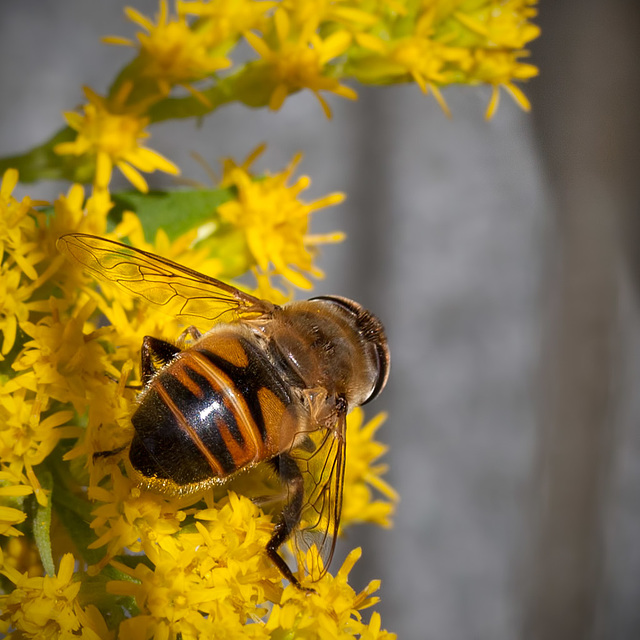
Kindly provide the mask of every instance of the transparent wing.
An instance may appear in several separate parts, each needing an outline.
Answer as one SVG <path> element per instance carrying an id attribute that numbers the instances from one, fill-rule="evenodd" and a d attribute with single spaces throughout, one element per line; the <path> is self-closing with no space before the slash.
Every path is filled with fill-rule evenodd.
<path id="1" fill-rule="evenodd" d="M 309 433 L 304 446 L 292 452 L 291 456 L 295 459 L 302 473 L 305 486 L 305 499 L 300 523 L 294 535 L 294 543 L 299 560 L 311 547 L 315 546 L 322 563 L 317 569 L 308 568 L 312 578 L 318 580 L 327 572 L 335 550 L 341 515 L 344 481 L 346 447 L 345 443 L 346 413 L 340 413 L 333 428 L 321 428 Z"/>
<path id="2" fill-rule="evenodd" d="M 82 265 L 92 275 L 98 279 L 116 284 L 132 295 L 163 308 L 164 312 L 172 316 L 186 318 L 202 318 L 208 320 L 232 321 L 241 316 L 260 316 L 272 310 L 271 304 L 241 291 L 226 283 L 175 263 L 160 256 L 128 246 L 118 242 L 87 234 L 68 234 L 59 238 L 56 245 L 59 251 Z"/>

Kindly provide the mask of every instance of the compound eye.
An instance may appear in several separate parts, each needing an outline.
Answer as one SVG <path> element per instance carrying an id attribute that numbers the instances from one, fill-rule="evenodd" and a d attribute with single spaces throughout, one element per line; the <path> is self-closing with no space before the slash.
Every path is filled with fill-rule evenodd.
<path id="1" fill-rule="evenodd" d="M 379 342 L 374 343 L 376 358 L 377 358 L 378 374 L 375 385 L 370 395 L 361 405 L 364 405 L 376 398 L 384 388 L 388 380 L 390 369 L 390 356 L 388 347 L 385 339 L 385 343 Z"/>
<path id="2" fill-rule="evenodd" d="M 356 318 L 359 316 L 362 310 L 362 306 L 350 299 L 345 297 L 328 295 L 326 296 L 318 296 L 309 299 L 312 300 L 325 300 L 333 303 L 343 309 L 351 313 Z"/>
<path id="3" fill-rule="evenodd" d="M 377 366 L 377 377 L 372 392 L 363 404 L 369 402 L 378 396 L 385 386 L 389 377 L 390 363 L 390 355 L 387 340 L 382 323 L 376 317 L 353 300 L 345 297 L 328 295 L 330 296 L 318 296 L 310 300 L 325 300 L 339 307 L 351 315 L 362 338 L 373 351 L 372 358 Z"/>

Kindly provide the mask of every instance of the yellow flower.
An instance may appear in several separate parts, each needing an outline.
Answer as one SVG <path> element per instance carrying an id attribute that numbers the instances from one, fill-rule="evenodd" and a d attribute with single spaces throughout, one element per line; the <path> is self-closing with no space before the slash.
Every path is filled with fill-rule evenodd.
<path id="1" fill-rule="evenodd" d="M 33 493 L 33 487 L 23 484 L 9 484 L 6 480 L 15 474 L 7 471 L 0 471 L 0 535 L 7 536 L 20 536 L 23 534 L 19 530 L 15 529 L 14 525 L 20 524 L 27 518 L 27 514 L 19 508 L 21 502 L 16 502 L 16 498 L 20 499 Z"/>
<path id="2" fill-rule="evenodd" d="M 75 432 L 60 427 L 72 419 L 74 415 L 72 411 L 56 411 L 43 418 L 42 414 L 47 408 L 46 399 L 41 395 L 34 396 L 24 388 L 13 389 L 15 385 L 12 380 L 0 394 L 0 460 L 3 465 L 12 466 L 14 474 L 22 474 L 23 469 L 39 500 L 46 502 L 38 481 L 33 471 L 33 467 L 41 463 L 49 454 L 61 438 L 72 436 Z"/>
<path id="3" fill-rule="evenodd" d="M 5 623 L 5 630 L 15 630 L 15 638 L 33 639 L 52 638 L 63 640 L 108 640 L 113 637 L 97 608 L 91 605 L 84 608 L 79 604 L 78 595 L 81 585 L 79 581 L 74 581 L 74 556 L 69 553 L 62 556 L 57 576 L 29 577 L 3 562 L 0 566 L 0 572 L 15 585 L 15 589 L 8 595 L 0 596 L 0 620 Z"/>
<path id="4" fill-rule="evenodd" d="M 100 236 L 105 235 L 107 224 L 107 216 L 113 205 L 108 190 L 95 190 L 90 197 L 85 200 L 85 191 L 83 186 L 79 184 L 73 184 L 69 189 L 66 195 L 62 193 L 54 202 L 54 215 L 48 217 L 43 213 L 38 216 L 38 231 L 39 245 L 45 252 L 50 261 L 55 260 L 62 257 L 56 247 L 56 242 L 61 235 L 73 232 L 82 232 Z M 64 262 L 63 279 L 73 271 L 68 262 Z"/>
<path id="5" fill-rule="evenodd" d="M 381 413 L 364 425 L 364 410 L 357 408 L 347 417 L 347 433 L 346 438 L 347 446 L 345 476 L 345 486 L 341 527 L 364 522 L 374 523 L 384 527 L 391 527 L 390 517 L 399 498 L 394 489 L 380 477 L 387 471 L 387 465 L 373 463 L 387 451 L 387 446 L 374 440 L 375 433 L 386 419 L 386 414 Z M 385 497 L 385 501 L 372 499 L 372 487 Z"/>
<path id="6" fill-rule="evenodd" d="M 377 23 L 379 18 L 371 12 L 371 3 L 355 2 L 351 0 L 283 0 L 282 5 L 289 13 L 293 22 L 300 26 L 313 24 L 316 29 L 320 24 L 334 22 L 345 26 L 356 31 L 362 30 L 363 26 L 371 26 Z M 359 8 L 353 5 L 362 5 Z"/>
<path id="7" fill-rule="evenodd" d="M 10 268 L 9 263 L 5 263 L 0 266 L 0 331 L 3 335 L 1 354 L 6 355 L 12 348 L 15 341 L 18 323 L 28 320 L 29 306 L 26 302 L 31 295 L 32 291 L 31 287 L 21 285 L 22 270 Z"/>
<path id="8" fill-rule="evenodd" d="M 537 75 L 538 71 L 535 66 L 519 62 L 518 58 L 521 54 L 499 51 L 479 51 L 476 55 L 476 61 L 475 76 L 492 86 L 492 95 L 485 114 L 486 118 L 490 119 L 497 109 L 499 102 L 499 90 L 502 86 L 523 110 L 529 111 L 531 107 L 529 100 L 523 92 L 512 80 L 527 80 Z"/>
<path id="9" fill-rule="evenodd" d="M 485 83 L 494 88 L 487 112 L 488 118 L 496 111 L 499 86 L 504 87 L 524 110 L 530 108 L 527 99 L 513 81 L 529 79 L 538 72 L 534 66 L 518 62 L 528 53 L 522 48 L 539 34 L 539 28 L 528 21 L 535 15 L 536 0 L 464 0 L 459 2 L 423 3 L 411 17 L 394 9 L 381 14 L 384 26 L 377 25 L 370 31 L 359 31 L 354 36 L 360 48 L 349 59 L 346 70 L 365 83 L 403 82 L 412 78 L 425 94 L 431 90 L 445 113 L 450 114 L 440 90 L 441 86 L 456 83 L 472 84 Z"/>
<path id="10" fill-rule="evenodd" d="M 21 523 L 26 519 L 27 514 L 16 508 L 4 506 L 0 505 L 0 535 L 5 536 L 18 536 L 23 534 L 18 530 L 13 526 Z"/>
<path id="11" fill-rule="evenodd" d="M 14 507 L 11 499 L 22 498 L 34 492 L 31 486 L 20 484 L 7 484 L 2 476 L 14 475 L 6 472 L 0 472 L 0 501 L 5 504 L 0 505 L 0 535 L 6 535 L 17 536 L 23 534 L 12 526 L 18 524 L 25 520 L 27 516 L 24 512 L 15 507 L 20 505 L 13 500 Z"/>
<path id="12" fill-rule="evenodd" d="M 372 616 L 369 626 L 362 622 L 360 611 L 376 603 L 380 599 L 371 596 L 379 587 L 380 581 L 372 581 L 363 591 L 356 593 L 348 583 L 348 575 L 361 554 L 361 549 L 355 549 L 346 557 L 345 561 L 334 577 L 328 574 L 312 585 L 316 593 L 304 593 L 291 586 L 286 588 L 279 604 L 274 604 L 265 628 L 275 637 L 285 634 L 298 640 L 322 640 L 326 638 L 364 638 L 369 637 L 394 640 L 396 635 L 380 630 L 380 618 Z M 318 560 L 312 548 L 307 555 L 307 565 L 314 567 L 318 567 Z"/>
<path id="13" fill-rule="evenodd" d="M 480 2 L 463 2 L 451 12 L 451 16 L 458 21 L 471 32 L 479 36 L 489 46 L 498 49 L 521 49 L 529 42 L 539 36 L 540 30 L 538 26 L 528 21 L 537 15 L 535 7 L 537 0 L 501 0 L 497 2 L 493 0 L 484 0 Z"/>
<path id="14" fill-rule="evenodd" d="M 249 31 L 244 36 L 263 60 L 257 64 L 263 67 L 275 86 L 269 101 L 269 108 L 278 111 L 289 93 L 302 89 L 310 89 L 318 99 L 326 116 L 331 117 L 330 107 L 319 92 L 328 91 L 349 99 L 357 99 L 355 91 L 339 83 L 337 79 L 328 75 L 326 67 L 328 62 L 343 54 L 351 44 L 351 35 L 345 31 L 335 31 L 324 39 L 312 29 L 304 29 L 298 34 L 291 34 L 289 15 L 284 9 L 275 12 L 274 21 L 277 44 L 272 50 L 266 40 Z"/>
<path id="15" fill-rule="evenodd" d="M 99 538 L 90 544 L 88 548 L 95 549 L 108 544 L 106 555 L 99 567 L 103 567 L 116 555 L 126 549 L 132 552 L 140 552 L 145 541 L 149 540 L 157 542 L 159 538 L 175 534 L 180 528 L 180 523 L 185 517 L 185 513 L 177 509 L 176 503 L 148 491 L 142 491 L 128 478 L 122 475 L 115 466 L 112 474 L 113 484 L 111 491 L 92 483 L 88 491 L 88 498 L 104 503 L 93 510 L 94 519 L 90 527 L 99 533 Z"/>
<path id="16" fill-rule="evenodd" d="M 148 335 L 165 338 L 170 341 L 176 340 L 185 328 L 184 324 L 155 306 L 147 304 L 139 297 L 108 283 L 100 283 L 100 290 L 96 292 L 96 281 L 86 274 L 82 279 L 81 290 L 93 300 L 100 311 L 113 327 L 109 340 L 116 350 L 111 360 L 124 361 L 131 358 L 137 364 L 140 359 L 140 350 L 144 336 Z M 195 270 L 215 277 L 219 276 L 223 268 L 222 260 L 210 257 L 206 249 L 193 247 L 197 239 L 197 230 L 192 230 L 171 241 L 164 230 L 158 230 L 154 243 L 146 242 L 144 231 L 138 217 L 130 212 L 125 212 L 121 222 L 109 236 L 137 248 L 169 258 Z M 190 322 L 203 331 L 207 331 L 212 327 L 210 322 L 194 316 Z M 79 267 L 74 270 L 77 274 L 83 273 Z"/>
<path id="17" fill-rule="evenodd" d="M 154 78 L 162 95 L 168 95 L 173 85 L 180 84 L 200 98 L 206 101 L 189 83 L 206 77 L 219 70 L 229 67 L 231 63 L 226 57 L 215 53 L 215 47 L 218 43 L 210 30 L 199 28 L 192 28 L 183 16 L 169 18 L 166 0 L 160 0 L 160 12 L 156 24 L 131 7 L 125 9 L 126 13 L 130 20 L 146 30 L 148 34 L 140 33 L 137 36 L 140 48 L 140 76 Z M 136 46 L 133 42 L 125 38 L 111 37 L 103 40 L 109 43 Z"/>
<path id="18" fill-rule="evenodd" d="M 18 181 L 18 172 L 14 169 L 7 169 L 4 174 L 0 187 L 0 262 L 10 258 L 30 280 L 36 280 L 38 274 L 35 267 L 44 257 L 35 240 L 35 234 L 36 226 L 33 206 L 46 203 L 34 201 L 27 197 L 19 202 L 11 195 Z"/>
<path id="19" fill-rule="evenodd" d="M 309 248 L 316 244 L 324 242 L 337 242 L 343 239 L 343 234 L 336 233 L 325 236 L 312 236 L 308 234 L 309 216 L 314 210 L 340 203 L 344 198 L 343 194 L 333 193 L 311 203 L 304 203 L 297 196 L 311 184 L 309 178 L 304 176 L 291 186 L 286 185 L 301 158 L 298 154 L 285 170 L 275 175 L 267 174 L 263 179 L 255 180 L 244 165 L 239 167 L 232 163 L 226 166 L 222 184 L 236 186 L 238 193 L 237 199 L 224 203 L 218 209 L 221 218 L 244 231 L 248 247 L 261 271 L 267 272 L 271 263 L 277 272 L 296 286 L 305 289 L 311 289 L 311 283 L 302 273 L 309 273 L 316 277 L 322 277 L 322 272 L 313 265 L 313 256 Z"/>
<path id="20" fill-rule="evenodd" d="M 51 299 L 52 315 L 47 315 L 37 323 L 26 322 L 22 324 L 23 331 L 33 339 L 25 344 L 24 349 L 16 360 L 13 367 L 16 371 L 25 373 L 15 379 L 16 383 L 31 388 L 35 385 L 46 392 L 48 396 L 62 402 L 71 402 L 79 413 L 85 410 L 87 402 L 87 390 L 94 389 L 104 384 L 104 374 L 108 373 L 112 376 L 116 376 L 120 373 L 111 363 L 99 339 L 113 331 L 108 327 L 84 332 L 85 324 L 96 309 L 95 303 L 86 301 L 74 309 L 70 318 L 62 314 L 62 304 L 59 300 Z"/>
<path id="21" fill-rule="evenodd" d="M 30 302 L 31 296 L 55 271 L 55 266 L 44 270 L 43 274 L 39 277 L 37 268 L 42 262 L 46 254 L 37 238 L 38 230 L 36 223 L 37 212 L 33 208 L 33 204 L 45 204 L 40 202 L 32 202 L 28 197 L 19 202 L 11 195 L 18 179 L 18 171 L 10 169 L 5 172 L 0 188 L 0 331 L 3 337 L 0 352 L 0 361 L 14 347 L 18 325 L 28 320 L 30 311 L 42 311 L 42 302 Z"/>
<path id="22" fill-rule="evenodd" d="M 132 436 L 131 416 L 136 406 L 135 393 L 124 387 L 137 364 L 143 334 L 175 338 L 183 327 L 123 293 L 93 280 L 69 262 L 62 265 L 53 245 L 57 235 L 74 230 L 104 235 L 111 201 L 108 191 L 98 183 L 86 203 L 83 187 L 75 185 L 55 202 L 53 211 L 34 211 L 28 198 L 19 204 L 10 196 L 17 176 L 11 171 L 0 188 L 0 214 L 20 228 L 20 234 L 0 233 L 4 254 L 0 267 L 9 319 L 5 336 L 20 327 L 28 339 L 14 358 L 0 389 L 0 553 L 0 573 L 16 586 L 8 595 L 0 596 L 0 633 L 16 638 L 111 638 L 115 633 L 123 640 L 154 637 L 160 640 L 218 637 L 266 639 L 298 632 L 301 638 L 348 637 L 391 639 L 375 614 L 367 625 L 359 612 L 374 602 L 375 582 L 358 594 L 347 585 L 347 575 L 356 557 L 352 555 L 334 579 L 329 574 L 319 580 L 320 559 L 307 555 L 306 562 L 316 594 L 308 594 L 283 586 L 283 577 L 265 552 L 281 505 L 273 504 L 273 514 L 266 514 L 246 496 L 268 496 L 281 489 L 270 466 L 265 464 L 209 492 L 173 498 L 161 497 L 136 485 L 136 476 L 124 474 L 127 452 L 94 458 L 93 453 L 126 446 Z M 260 295 L 281 303 L 285 296 L 271 287 L 268 279 L 276 272 L 298 285 L 310 286 L 305 274 L 319 275 L 312 251 L 316 243 L 339 240 L 340 233 L 321 237 L 308 235 L 309 213 L 343 199 L 338 193 L 308 204 L 299 199 L 310 180 L 304 176 L 289 186 L 299 156 L 281 173 L 255 178 L 249 169 L 260 148 L 241 164 L 226 160 L 222 183 L 237 192 L 237 201 L 222 207 L 219 215 L 237 237 L 245 236 L 244 254 L 253 256 Z M 350 417 L 348 441 L 352 441 L 353 473 L 346 478 L 344 523 L 365 520 L 386 524 L 392 507 L 371 497 L 370 488 L 375 487 L 391 500 L 394 492 L 379 478 L 385 468 L 375 463 L 383 448 L 372 439 L 381 417 L 362 427 L 362 416 Z M 225 256 L 211 258 L 203 240 L 218 218 L 171 241 L 163 230 L 147 241 L 140 218 L 127 211 L 109 235 L 214 276 L 225 271 Z M 53 477 L 57 498 L 50 505 L 69 525 L 53 531 L 49 541 L 18 535 L 30 527 L 24 498 L 33 492 L 40 509 L 50 503 L 37 477 Z M 37 551 L 62 561 L 57 576 L 45 576 Z M 103 559 L 87 569 L 86 563 L 95 562 L 93 549 L 104 549 Z M 87 555 L 76 567 L 68 548 Z M 114 627 L 110 632 L 96 604 Z M 246 495 L 233 492 L 244 485 Z"/>
<path id="23" fill-rule="evenodd" d="M 105 376 L 102 384 L 94 389 L 87 389 L 88 412 L 87 417 L 87 425 L 74 447 L 64 455 L 64 460 L 73 460 L 82 456 L 86 456 L 90 471 L 90 487 L 97 486 L 104 476 L 112 470 L 110 466 L 119 463 L 119 456 L 104 457 L 97 461 L 92 460 L 95 453 L 118 449 L 130 442 L 133 435 L 133 429 L 130 418 L 136 407 L 134 396 L 131 391 L 125 392 L 125 385 L 133 367 L 130 359 L 122 367 L 118 384 Z"/>
<path id="24" fill-rule="evenodd" d="M 196 512 L 196 532 L 186 531 L 159 544 L 147 540 L 142 543 L 146 556 L 154 565 L 153 569 L 141 562 L 133 570 L 114 560 L 113 566 L 137 581 L 112 581 L 107 584 L 107 591 L 114 595 L 134 597 L 140 610 L 139 615 L 122 623 L 119 631 L 122 638 L 152 637 L 157 638 L 176 638 L 180 632 L 184 638 L 209 637 L 253 637 L 252 631 L 258 633 L 257 637 L 269 637 L 260 631 L 262 625 L 246 625 L 249 620 L 255 620 L 267 613 L 262 604 L 266 598 L 275 599 L 279 590 L 280 576 L 267 559 L 264 548 L 271 529 L 269 518 L 259 516 L 257 508 L 249 499 L 230 493 L 223 507 Z"/>
<path id="25" fill-rule="evenodd" d="M 404 37 L 388 39 L 370 34 L 360 34 L 355 37 L 361 46 L 375 52 L 379 57 L 373 57 L 363 68 L 360 75 L 363 79 L 375 82 L 400 81 L 407 73 L 426 95 L 430 89 L 443 110 L 449 115 L 448 108 L 437 86 L 452 82 L 451 66 L 463 64 L 470 55 L 469 51 L 464 48 L 441 43 L 433 38 L 435 11 L 425 11 L 415 24 L 412 33 Z"/>
<path id="26" fill-rule="evenodd" d="M 145 130 L 149 120 L 130 110 L 120 113 L 111 109 L 115 107 L 86 87 L 85 94 L 89 102 L 84 107 L 84 116 L 74 112 L 66 112 L 65 117 L 70 127 L 79 133 L 74 141 L 57 144 L 54 149 L 57 154 L 89 155 L 94 158 L 96 165 L 94 183 L 98 189 L 107 189 L 110 180 L 113 165 L 117 166 L 129 181 L 142 192 L 148 192 L 148 185 L 139 171 L 148 172 L 159 170 L 175 175 L 180 172 L 175 165 L 158 153 L 141 145 L 141 141 L 150 136 Z M 125 95 L 121 95 L 116 102 L 122 102 Z"/>
<path id="27" fill-rule="evenodd" d="M 256 2 L 255 0 L 221 0 L 207 1 L 197 0 L 193 1 L 177 0 L 176 9 L 180 15 L 193 15 L 205 20 L 199 23 L 199 29 L 204 30 L 215 43 L 224 43 L 237 37 L 248 30 L 261 27 L 267 12 L 278 4 L 277 2 L 267 1 Z"/>

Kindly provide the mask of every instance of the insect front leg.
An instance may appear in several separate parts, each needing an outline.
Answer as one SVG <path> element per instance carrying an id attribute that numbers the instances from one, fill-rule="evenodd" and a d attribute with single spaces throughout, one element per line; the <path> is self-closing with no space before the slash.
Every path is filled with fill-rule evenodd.
<path id="1" fill-rule="evenodd" d="M 267 555 L 287 580 L 300 590 L 314 593 L 313 589 L 303 587 L 278 552 L 279 548 L 287 541 L 300 521 L 302 510 L 304 495 L 303 477 L 297 464 L 290 455 L 284 453 L 270 461 L 280 480 L 287 489 L 288 499 L 275 526 L 273 534 L 266 547 Z"/>
<path id="2" fill-rule="evenodd" d="M 143 387 L 147 385 L 158 370 L 170 363 L 181 350 L 181 349 L 170 343 L 150 336 L 144 336 L 141 352 L 141 379 Z"/>

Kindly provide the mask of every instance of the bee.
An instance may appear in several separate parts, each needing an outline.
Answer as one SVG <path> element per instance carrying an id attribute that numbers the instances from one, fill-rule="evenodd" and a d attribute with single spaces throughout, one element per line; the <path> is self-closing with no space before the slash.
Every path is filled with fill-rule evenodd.
<path id="1" fill-rule="evenodd" d="M 271 466 L 283 486 L 284 502 L 265 552 L 287 581 L 304 590 L 278 550 L 294 533 L 299 544 L 315 544 L 323 561 L 322 576 L 327 569 L 334 551 L 341 513 L 345 465 L 345 429 L 348 410 L 373 400 L 383 389 L 389 376 L 390 356 L 384 329 L 377 317 L 352 300 L 337 296 L 324 296 L 277 305 L 244 292 L 228 284 L 148 252 L 97 236 L 75 233 L 58 238 L 59 251 L 79 263 L 96 278 L 112 283 L 181 319 L 200 318 L 213 324 L 204 335 L 191 325 L 176 345 L 148 335 L 143 340 L 141 352 L 141 392 L 131 420 L 135 433 L 128 447 L 128 468 L 140 486 L 169 495 L 191 494 L 228 481 L 240 472 L 265 462 Z M 308 479 L 314 467 L 316 476 Z"/>

